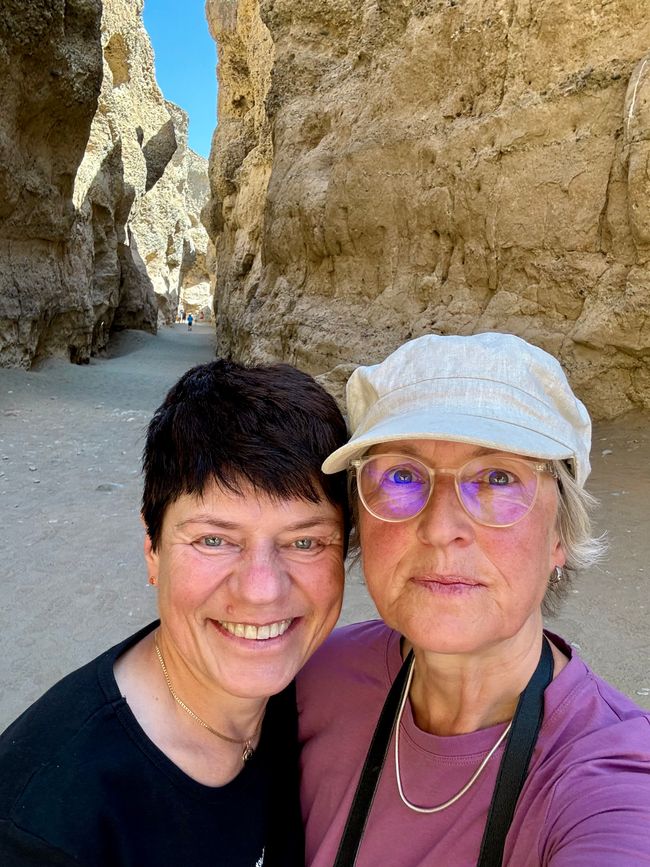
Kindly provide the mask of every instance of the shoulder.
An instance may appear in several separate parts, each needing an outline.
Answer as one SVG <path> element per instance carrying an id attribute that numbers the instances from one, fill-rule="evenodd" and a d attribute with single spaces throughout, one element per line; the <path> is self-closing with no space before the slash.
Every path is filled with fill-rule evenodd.
<path id="1" fill-rule="evenodd" d="M 101 753 L 95 740 L 99 728 L 114 720 L 116 707 L 125 702 L 120 694 L 112 674 L 113 663 L 122 652 L 142 637 L 152 627 L 148 627 L 135 635 L 101 654 L 93 660 L 60 680 L 13 722 L 0 737 L 0 816 L 8 815 L 27 787 L 38 788 L 38 781 L 52 774 L 65 775 L 73 762 L 82 762 L 86 749 Z"/>
<path id="2" fill-rule="evenodd" d="M 543 732 L 552 733 L 556 738 L 561 734 L 562 743 L 580 751 L 587 743 L 609 743 L 611 749 L 633 744 L 638 740 L 648 748 L 650 744 L 650 713 L 637 705 L 634 701 L 597 675 L 579 656 L 576 652 L 555 636 L 551 637 L 570 658 L 569 663 L 546 690 Z M 623 738 L 619 743 L 618 734 Z"/>
<path id="3" fill-rule="evenodd" d="M 347 677 L 358 677 L 360 673 L 385 668 L 387 656 L 392 641 L 398 641 L 399 636 L 381 621 L 374 620 L 353 624 L 336 629 L 310 659 L 297 677 L 298 698 L 300 705 L 301 696 L 315 685 L 321 688 L 329 682 L 339 682 Z"/>
<path id="4" fill-rule="evenodd" d="M 571 661 L 547 689 L 544 721 L 531 767 L 530 786 L 539 792 L 545 791 L 549 794 L 548 825 L 552 831 L 550 839 L 564 843 L 578 833 L 643 835 L 650 821 L 650 714 L 593 672 L 575 652 L 571 652 Z"/>
<path id="5" fill-rule="evenodd" d="M 332 722 L 342 723 L 351 713 L 371 720 L 375 707 L 381 707 L 395 670 L 399 668 L 399 635 L 380 621 L 369 621 L 336 629 L 299 674 L 297 680 L 297 701 L 300 718 L 300 737 L 302 741 L 314 731 L 323 729 Z"/>

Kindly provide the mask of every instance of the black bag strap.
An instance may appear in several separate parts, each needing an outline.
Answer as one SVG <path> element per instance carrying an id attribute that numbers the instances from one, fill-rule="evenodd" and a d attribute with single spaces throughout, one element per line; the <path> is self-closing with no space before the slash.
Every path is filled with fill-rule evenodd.
<path id="1" fill-rule="evenodd" d="M 544 691 L 553 678 L 553 656 L 548 640 L 544 637 L 541 656 L 537 667 L 519 699 L 499 770 L 485 828 L 477 867 L 501 867 L 506 837 L 512 821 L 517 801 L 523 787 L 531 757 L 543 721 Z"/>
<path id="2" fill-rule="evenodd" d="M 377 723 L 356 790 L 333 867 L 353 867 L 383 767 L 389 743 L 395 726 L 398 708 L 402 698 L 410 669 L 413 652 L 410 651 L 403 663 L 390 689 Z"/>
<path id="3" fill-rule="evenodd" d="M 539 663 L 529 682 L 520 696 L 506 744 L 489 810 L 477 867 L 500 867 L 506 838 L 542 722 L 544 691 L 553 678 L 553 657 L 548 641 L 544 636 Z M 411 663 L 412 650 L 405 660 L 389 691 L 378 721 L 359 780 L 333 867 L 354 867 L 356 859 L 396 721 L 397 711 L 403 695 Z"/>

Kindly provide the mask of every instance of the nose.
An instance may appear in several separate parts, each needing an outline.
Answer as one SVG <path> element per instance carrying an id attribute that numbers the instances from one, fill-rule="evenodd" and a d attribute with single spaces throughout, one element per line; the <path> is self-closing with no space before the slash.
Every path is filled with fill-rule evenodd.
<path id="1" fill-rule="evenodd" d="M 469 544 L 474 538 L 474 524 L 461 505 L 455 489 L 453 476 L 445 473 L 437 473 L 429 501 L 423 511 L 416 517 L 418 538 L 423 543 L 428 545 L 443 546 L 453 543 L 462 544 Z"/>
<path id="2" fill-rule="evenodd" d="M 289 584 L 289 577 L 286 572 L 280 558 L 274 550 L 266 548 L 249 550 L 242 559 L 235 577 L 236 590 L 241 601 L 258 606 L 265 606 L 275 604 L 286 594 Z"/>

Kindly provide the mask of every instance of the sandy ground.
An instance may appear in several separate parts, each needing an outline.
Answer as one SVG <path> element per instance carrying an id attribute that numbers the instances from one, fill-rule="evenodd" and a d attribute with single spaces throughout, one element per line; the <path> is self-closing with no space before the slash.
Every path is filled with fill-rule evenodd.
<path id="1" fill-rule="evenodd" d="M 0 555 L 0 730 L 53 682 L 155 617 L 155 590 L 148 588 L 142 554 L 142 530 L 139 521 L 139 463 L 146 423 L 168 389 L 185 369 L 214 357 L 213 328 L 199 324 L 191 334 L 179 324 L 155 337 L 139 332 L 124 332 L 112 343 L 108 357 L 79 368 L 62 360 L 50 360 L 35 371 L 0 370 L 0 492 L 2 508 Z M 650 707 L 650 523 L 647 515 L 650 486 L 650 417 L 635 415 L 595 426 L 591 489 L 602 501 L 598 525 L 608 531 L 612 550 L 606 564 L 581 578 L 561 614 L 550 625 L 576 645 L 599 672 L 645 707 Z M 349 576 L 343 619 L 346 623 L 372 616 L 373 610 L 357 571 Z"/>

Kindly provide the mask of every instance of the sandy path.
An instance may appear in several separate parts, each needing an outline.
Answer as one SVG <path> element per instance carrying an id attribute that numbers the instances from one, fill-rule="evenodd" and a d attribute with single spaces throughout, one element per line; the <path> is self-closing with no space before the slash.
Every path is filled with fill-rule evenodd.
<path id="1" fill-rule="evenodd" d="M 0 730 L 55 680 L 155 617 L 155 592 L 147 586 L 138 513 L 140 493 L 139 463 L 145 425 L 167 390 L 185 369 L 214 357 L 214 333 L 209 326 L 197 326 L 191 335 L 179 324 L 155 337 L 138 332 L 125 332 L 112 344 L 110 356 L 82 368 L 53 359 L 34 372 L 0 370 L 0 493 L 3 519 L 0 543 Z M 595 668 L 646 707 L 650 707 L 650 531 L 647 498 L 650 487 L 650 418 L 632 415 L 624 420 L 597 426 L 594 439 L 595 451 L 592 489 L 603 501 L 600 524 L 609 530 L 613 550 L 606 566 L 582 577 L 555 628 L 578 646 Z M 372 614 L 372 606 L 357 575 L 350 576 L 343 620 L 359 620 Z"/>

